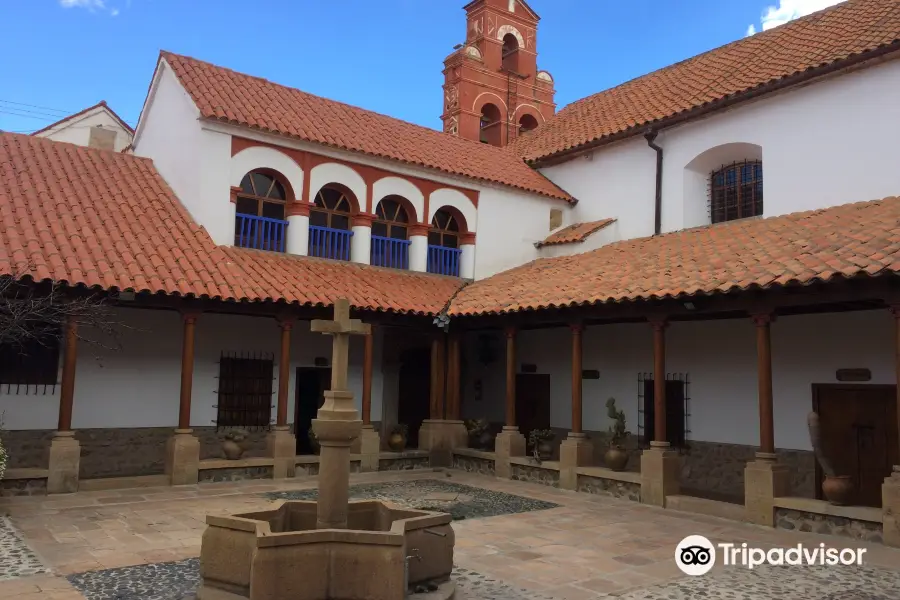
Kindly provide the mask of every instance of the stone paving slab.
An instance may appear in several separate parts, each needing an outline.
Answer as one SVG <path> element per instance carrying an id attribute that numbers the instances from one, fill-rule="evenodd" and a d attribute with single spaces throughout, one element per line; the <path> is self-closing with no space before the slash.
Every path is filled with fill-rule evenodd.
<path id="1" fill-rule="evenodd" d="M 25 541 L 23 536 L 7 517 L 0 517 L 0 580 L 4 580 L 49 572 L 45 566 Z"/>
<path id="2" fill-rule="evenodd" d="M 382 500 L 422 510 L 432 510 L 451 514 L 454 520 L 481 518 L 559 508 L 559 504 L 463 484 L 435 479 L 414 480 L 350 486 L 350 500 Z M 300 490 L 296 491 L 274 492 L 263 494 L 270 499 L 303 500 L 315 500 L 318 496 L 318 490 Z"/>

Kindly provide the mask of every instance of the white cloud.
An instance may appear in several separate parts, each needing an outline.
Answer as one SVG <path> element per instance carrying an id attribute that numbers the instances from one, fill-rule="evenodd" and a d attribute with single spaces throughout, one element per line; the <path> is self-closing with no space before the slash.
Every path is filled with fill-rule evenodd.
<path id="1" fill-rule="evenodd" d="M 778 6 L 768 6 L 761 16 L 761 30 L 765 31 L 786 23 L 792 20 L 837 4 L 842 0 L 778 0 Z M 758 31 L 754 23 L 747 28 L 747 35 L 753 35 Z"/>
<path id="2" fill-rule="evenodd" d="M 85 8 L 92 11 L 98 9 L 105 9 L 105 0 L 59 0 L 60 5 L 65 8 Z"/>
<path id="3" fill-rule="evenodd" d="M 120 12 L 119 9 L 115 8 L 114 8 L 110 10 L 110 14 L 113 18 L 114 17 L 118 16 Z"/>

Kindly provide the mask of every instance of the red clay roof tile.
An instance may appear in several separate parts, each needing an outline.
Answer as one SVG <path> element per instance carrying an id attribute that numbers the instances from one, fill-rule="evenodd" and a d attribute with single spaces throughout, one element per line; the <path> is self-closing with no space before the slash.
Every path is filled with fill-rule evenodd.
<path id="1" fill-rule="evenodd" d="M 900 196 L 880 200 L 762 219 L 748 219 L 615 243 L 582 254 L 538 260 L 473 283 L 460 291 L 451 305 L 450 316 L 512 312 L 557 307 L 735 291 L 752 286 L 762 288 L 823 281 L 841 276 L 900 274 Z"/>
<path id="2" fill-rule="evenodd" d="M 538 247 L 553 245 L 575 243 L 582 242 L 592 234 L 602 229 L 616 221 L 616 219 L 610 218 L 596 221 L 577 223 L 568 226 L 558 230 L 550 235 L 544 240 L 538 243 Z"/>
<path id="3" fill-rule="evenodd" d="M 529 161 L 540 160 L 565 151 L 589 145 L 620 134 L 638 133 L 650 125 L 703 107 L 710 103 L 734 97 L 814 68 L 826 66 L 887 47 L 900 48 L 900 2 L 896 0 L 850 0 L 830 8 L 739 40 L 627 82 L 570 104 L 542 126 L 517 140 L 514 150 Z"/>
<path id="4" fill-rule="evenodd" d="M 30 136 L 0 133 L 0 221 L 4 234 L 0 240 L 0 274 L 17 274 L 76 285 L 143 292 L 189 295 L 234 301 L 284 301 L 301 305 L 329 304 L 339 297 L 347 297 L 354 307 L 372 310 L 432 314 L 440 312 L 461 283 L 459 279 L 215 245 L 205 229 L 197 225 L 155 169 L 151 160 L 116 152 L 102 151 Z"/>
<path id="5" fill-rule="evenodd" d="M 509 150 L 471 141 L 315 95 L 188 57 L 162 51 L 161 58 L 168 63 L 199 109 L 202 117 L 272 132 L 341 149 L 399 161 L 483 181 L 496 183 L 571 202 L 571 197 Z"/>

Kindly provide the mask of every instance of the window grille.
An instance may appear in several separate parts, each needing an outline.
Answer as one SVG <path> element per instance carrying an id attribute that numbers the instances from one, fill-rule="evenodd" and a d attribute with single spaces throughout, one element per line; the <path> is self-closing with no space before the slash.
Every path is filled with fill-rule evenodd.
<path id="1" fill-rule="evenodd" d="M 271 414 L 273 403 L 274 358 L 272 354 L 241 353 L 222 353 L 220 359 L 217 412 L 216 425 L 217 429 L 235 427 L 259 430 L 268 429 L 271 423 Z"/>
<path id="2" fill-rule="evenodd" d="M 716 223 L 763 215 L 763 174 L 761 161 L 744 161 L 725 166 L 713 172 L 710 177 L 710 217 L 711 223 Z"/>
<path id="3" fill-rule="evenodd" d="M 61 343 L 59 328 L 49 328 L 45 325 L 37 328 L 40 333 L 16 342 L 0 344 L 0 388 L 8 394 L 41 395 L 54 394 L 58 378 Z"/>
<path id="4" fill-rule="evenodd" d="M 673 448 L 680 448 L 687 449 L 691 431 L 689 424 L 691 411 L 690 384 L 689 373 L 666 373 L 666 437 Z M 642 447 L 649 447 L 654 435 L 654 377 L 652 373 L 638 373 L 638 436 Z"/>

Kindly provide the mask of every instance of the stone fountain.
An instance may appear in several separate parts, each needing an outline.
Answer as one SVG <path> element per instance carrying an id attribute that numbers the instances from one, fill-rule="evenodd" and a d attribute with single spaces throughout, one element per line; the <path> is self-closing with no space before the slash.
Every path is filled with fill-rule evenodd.
<path id="1" fill-rule="evenodd" d="M 201 586 L 197 593 L 200 600 L 400 600 L 407 597 L 408 587 L 427 582 L 434 591 L 427 597 L 444 600 L 452 598 L 456 587 L 449 580 L 453 564 L 454 535 L 449 514 L 404 508 L 380 501 L 349 501 L 350 446 L 363 428 L 347 385 L 349 336 L 367 334 L 370 326 L 349 317 L 349 302 L 344 298 L 335 302 L 333 321 L 312 320 L 312 331 L 333 335 L 332 389 L 325 392 L 325 401 L 312 425 L 321 446 L 318 494 L 318 501 L 283 501 L 267 511 L 223 516 L 208 515 L 201 548 Z"/>

